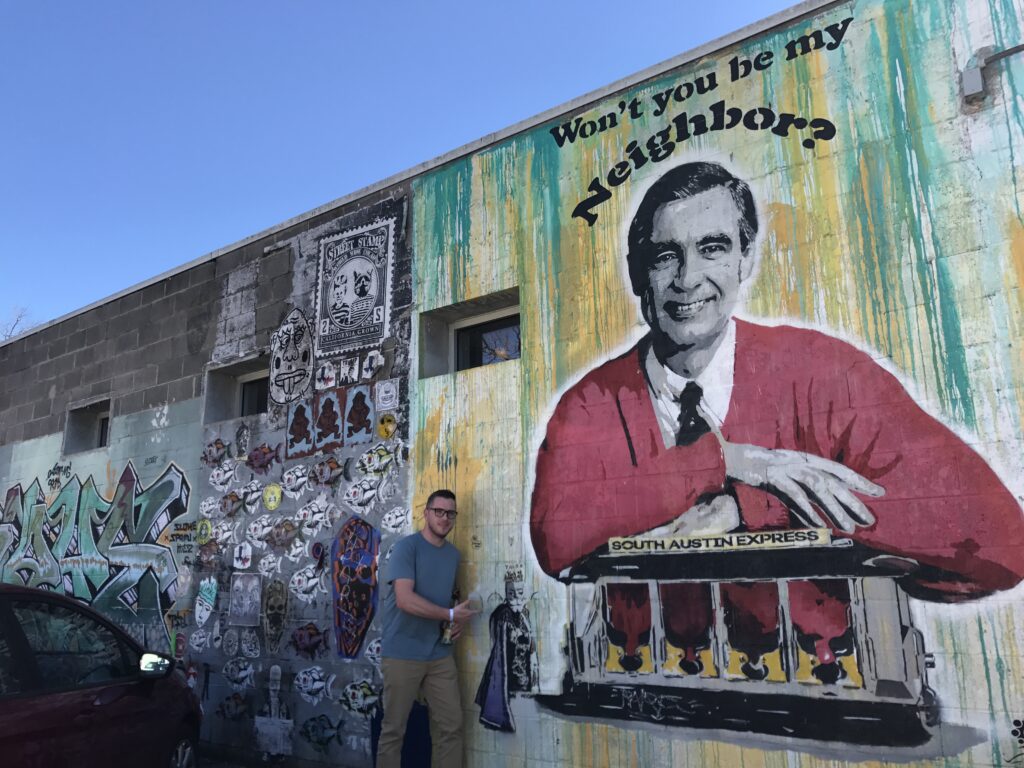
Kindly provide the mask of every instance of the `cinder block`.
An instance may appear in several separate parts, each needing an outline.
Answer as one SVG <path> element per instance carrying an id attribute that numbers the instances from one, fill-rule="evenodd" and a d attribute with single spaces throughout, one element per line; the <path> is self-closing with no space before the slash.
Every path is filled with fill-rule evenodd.
<path id="1" fill-rule="evenodd" d="M 143 391 L 143 402 L 144 408 L 150 408 L 165 404 L 168 400 L 167 384 L 158 384 Z"/>

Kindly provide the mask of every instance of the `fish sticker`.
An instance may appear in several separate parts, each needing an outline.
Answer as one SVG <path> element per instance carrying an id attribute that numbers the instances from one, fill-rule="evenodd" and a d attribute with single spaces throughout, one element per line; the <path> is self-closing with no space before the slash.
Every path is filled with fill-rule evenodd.
<path id="1" fill-rule="evenodd" d="M 409 525 L 409 510 L 399 507 L 397 507 L 384 514 L 381 520 L 381 527 L 385 532 L 392 533 L 400 533 L 406 529 Z"/>
<path id="2" fill-rule="evenodd" d="M 285 556 L 291 563 L 298 563 L 301 558 L 305 555 L 305 546 L 303 542 L 300 538 L 296 538 L 291 543 L 288 550 L 285 554 Z"/>
<path id="3" fill-rule="evenodd" d="M 382 656 L 382 643 L 380 638 L 375 638 L 367 643 L 364 653 L 364 657 L 380 672 Z"/>
<path id="4" fill-rule="evenodd" d="M 266 548 L 266 542 L 274 525 L 274 523 L 268 515 L 263 515 L 251 521 L 246 529 L 246 536 L 255 548 L 262 550 Z"/>
<path id="5" fill-rule="evenodd" d="M 298 655 L 308 659 L 313 660 L 327 652 L 327 635 L 313 623 L 309 622 L 293 631 L 289 643 Z"/>
<path id="6" fill-rule="evenodd" d="M 336 678 L 335 674 L 326 674 L 321 666 L 311 666 L 296 673 L 293 683 L 294 688 L 307 703 L 318 705 L 325 697 L 331 700 L 332 694 L 331 689 Z"/>
<path id="7" fill-rule="evenodd" d="M 215 489 L 222 493 L 226 492 L 231 484 L 235 481 L 235 476 L 237 465 L 235 461 L 231 459 L 225 459 L 211 471 L 209 482 Z"/>
<path id="8" fill-rule="evenodd" d="M 201 463 L 206 466 L 212 468 L 220 464 L 229 452 L 230 444 L 225 444 L 219 437 L 207 444 L 200 458 Z"/>
<path id="9" fill-rule="evenodd" d="M 326 754 L 329 746 L 333 741 L 342 746 L 344 733 L 343 729 L 344 720 L 340 718 L 337 723 L 333 723 L 329 716 L 324 713 L 305 720 L 300 729 L 300 735 L 312 745 L 318 752 Z"/>
<path id="10" fill-rule="evenodd" d="M 210 644 L 209 635 L 205 629 L 196 629 L 191 635 L 189 639 L 189 647 L 196 652 L 201 652 L 207 649 Z"/>
<path id="11" fill-rule="evenodd" d="M 353 681 L 343 689 L 339 702 L 347 709 L 358 714 L 369 715 L 379 700 L 380 694 L 374 689 L 369 680 Z"/>
<path id="12" fill-rule="evenodd" d="M 281 463 L 280 451 L 282 444 L 280 443 L 272 450 L 267 443 L 262 443 L 248 453 L 246 464 L 257 474 L 264 475 L 268 474 L 270 470 L 275 463 Z"/>
<path id="13" fill-rule="evenodd" d="M 303 535 L 311 539 L 315 537 L 325 528 L 329 528 L 339 515 L 337 508 L 328 501 L 325 494 L 320 494 L 317 498 L 309 502 L 297 511 L 295 518 L 300 522 Z"/>
<path id="14" fill-rule="evenodd" d="M 282 556 L 273 554 L 266 554 L 258 561 L 257 569 L 261 576 L 265 578 L 269 578 L 276 573 L 280 573 Z"/>
<path id="15" fill-rule="evenodd" d="M 332 454 L 310 468 L 308 478 L 310 482 L 320 487 L 334 487 L 342 476 L 344 469 L 342 464 Z"/>
<path id="16" fill-rule="evenodd" d="M 354 512 L 365 515 L 377 495 L 378 484 L 369 479 L 365 478 L 351 484 L 345 491 L 343 495 L 343 500 Z"/>
<path id="17" fill-rule="evenodd" d="M 264 537 L 264 541 L 276 550 L 280 550 L 289 548 L 299 532 L 299 528 L 297 524 L 290 519 L 284 518 L 276 521 Z"/>
<path id="18" fill-rule="evenodd" d="M 237 525 L 234 521 L 228 520 L 222 520 L 214 525 L 211 536 L 220 545 L 224 547 L 232 545 L 236 542 L 236 529 Z"/>
<path id="19" fill-rule="evenodd" d="M 384 443 L 379 443 L 362 454 L 357 461 L 357 469 L 365 476 L 374 477 L 382 479 L 388 474 L 394 471 L 401 465 L 401 441 L 397 441 L 393 446 L 389 446 Z"/>
<path id="20" fill-rule="evenodd" d="M 316 574 L 314 565 L 309 565 L 295 572 L 289 582 L 289 590 L 300 600 L 305 603 L 312 603 L 318 596 L 327 592 L 321 575 Z"/>
<path id="21" fill-rule="evenodd" d="M 254 479 L 241 488 L 241 495 L 244 501 L 246 512 L 250 514 L 254 514 L 258 511 L 262 497 L 263 488 L 259 482 Z"/>
<path id="22" fill-rule="evenodd" d="M 223 516 L 229 518 L 235 517 L 244 506 L 244 498 L 237 491 L 232 491 L 222 497 L 220 504 L 220 511 Z"/>
<path id="23" fill-rule="evenodd" d="M 302 465 L 297 465 L 291 467 L 283 473 L 281 486 L 285 495 L 289 498 L 295 500 L 299 499 L 306 490 L 309 480 L 309 472 L 308 468 Z"/>
<path id="24" fill-rule="evenodd" d="M 200 515 L 205 518 L 210 519 L 217 515 L 220 508 L 220 501 L 215 497 L 211 496 L 205 498 L 200 504 Z"/>
<path id="25" fill-rule="evenodd" d="M 255 669 L 249 660 L 240 658 L 232 658 L 223 667 L 222 674 L 235 692 L 242 693 L 247 687 L 254 687 Z"/>

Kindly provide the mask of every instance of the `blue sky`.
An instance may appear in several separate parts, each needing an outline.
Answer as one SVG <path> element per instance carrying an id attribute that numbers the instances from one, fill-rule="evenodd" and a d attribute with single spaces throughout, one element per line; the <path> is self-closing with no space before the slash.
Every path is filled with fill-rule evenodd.
<path id="1" fill-rule="evenodd" d="M 307 1 L 64 2 L 0 0 L 0 148 L 0 273 L 3 277 L 0 327 L 16 306 L 26 308 L 33 323 L 44 323 L 188 261 L 791 6 L 786 0 L 567 2 L 317 2 Z"/>

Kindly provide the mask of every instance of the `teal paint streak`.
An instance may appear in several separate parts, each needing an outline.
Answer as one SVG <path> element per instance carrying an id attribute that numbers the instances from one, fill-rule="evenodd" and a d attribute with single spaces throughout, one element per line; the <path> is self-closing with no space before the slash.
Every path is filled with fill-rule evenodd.
<path id="1" fill-rule="evenodd" d="M 992 683 L 988 650 L 986 644 L 984 628 L 982 623 L 982 619 L 979 615 L 975 620 L 975 624 L 978 636 L 978 643 L 982 656 L 986 684 L 985 687 L 988 699 L 988 710 L 990 714 L 994 708 L 994 703 L 992 695 Z M 997 740 L 993 739 L 991 743 L 993 765 L 998 765 L 1002 764 L 999 746 Z"/>
<path id="2" fill-rule="evenodd" d="M 914 265 L 929 311 L 926 315 L 931 346 L 931 363 L 941 374 L 944 384 L 943 402 L 947 409 L 968 425 L 975 426 L 976 418 L 968 365 L 964 348 L 958 307 L 954 299 L 957 294 L 955 282 L 950 275 L 945 245 L 939 241 L 934 228 L 930 229 L 929 243 L 935 256 L 935 276 L 926 258 L 926 245 L 922 222 L 923 215 L 934 221 L 936 210 L 931 197 L 936 188 L 931 167 L 941 167 L 948 162 L 929 116 L 927 93 L 918 93 L 937 77 L 928 64 L 930 58 L 924 54 L 930 38 L 928 32 L 920 29 L 909 8 L 900 17 L 891 5 L 886 5 L 886 19 L 889 30 L 887 58 L 893 64 L 890 72 L 891 102 L 894 106 L 896 119 L 894 136 L 903 140 L 902 152 L 896 156 L 904 161 L 901 171 L 905 185 L 903 200 L 915 207 L 904 210 L 913 235 L 916 259 Z M 900 74 L 903 78 L 905 98 L 901 100 L 897 85 Z M 943 28 L 950 29 L 951 19 L 943 20 Z M 956 95 L 948 92 L 944 96 L 952 101 Z M 923 193 L 923 199 L 916 194 L 919 187 Z M 896 30 L 904 31 L 904 35 L 894 35 Z M 937 356 L 944 352 L 944 361 Z"/>
<path id="3" fill-rule="evenodd" d="M 1020 26 L 1017 22 L 1017 13 L 1011 0 L 990 0 L 989 9 L 993 24 L 994 38 L 998 51 L 1024 42 Z M 1016 123 L 1019 130 L 1024 130 L 1024 118 L 1020 106 L 1021 93 L 1017 85 L 1012 57 L 1002 61 L 996 65 L 1002 69 L 1009 92 L 1003 102 L 1003 109 L 1008 131 L 1011 121 Z M 1009 166 L 1014 188 L 1019 188 L 1017 172 L 1017 162 L 1012 133 L 1008 138 L 1007 144 L 1011 162 Z M 1024 220 L 1018 198 L 1014 196 L 1014 204 L 1019 222 Z"/>
<path id="4" fill-rule="evenodd" d="M 420 284 L 415 288 L 417 297 L 429 308 L 463 300 L 464 277 L 472 260 L 470 244 L 471 226 L 470 206 L 471 200 L 472 157 L 466 157 L 451 163 L 415 182 L 412 193 L 422 201 L 415 208 L 418 214 L 416 224 L 423 227 L 422 237 L 416 239 L 420 251 L 415 255 L 420 265 L 447 265 L 447 269 L 428 270 L 426 275 L 422 266 L 415 270 Z M 447 284 L 442 283 L 447 275 Z"/>

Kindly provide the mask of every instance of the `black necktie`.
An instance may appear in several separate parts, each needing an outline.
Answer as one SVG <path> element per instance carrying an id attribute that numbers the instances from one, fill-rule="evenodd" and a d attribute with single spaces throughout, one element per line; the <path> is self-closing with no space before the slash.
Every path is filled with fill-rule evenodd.
<path id="1" fill-rule="evenodd" d="M 676 435 L 676 446 L 686 446 L 692 444 L 703 435 L 710 431 L 710 427 L 706 420 L 701 416 L 697 409 L 703 393 L 699 385 L 692 381 L 687 383 L 677 400 L 680 406 L 680 412 L 678 418 L 678 429 Z"/>

